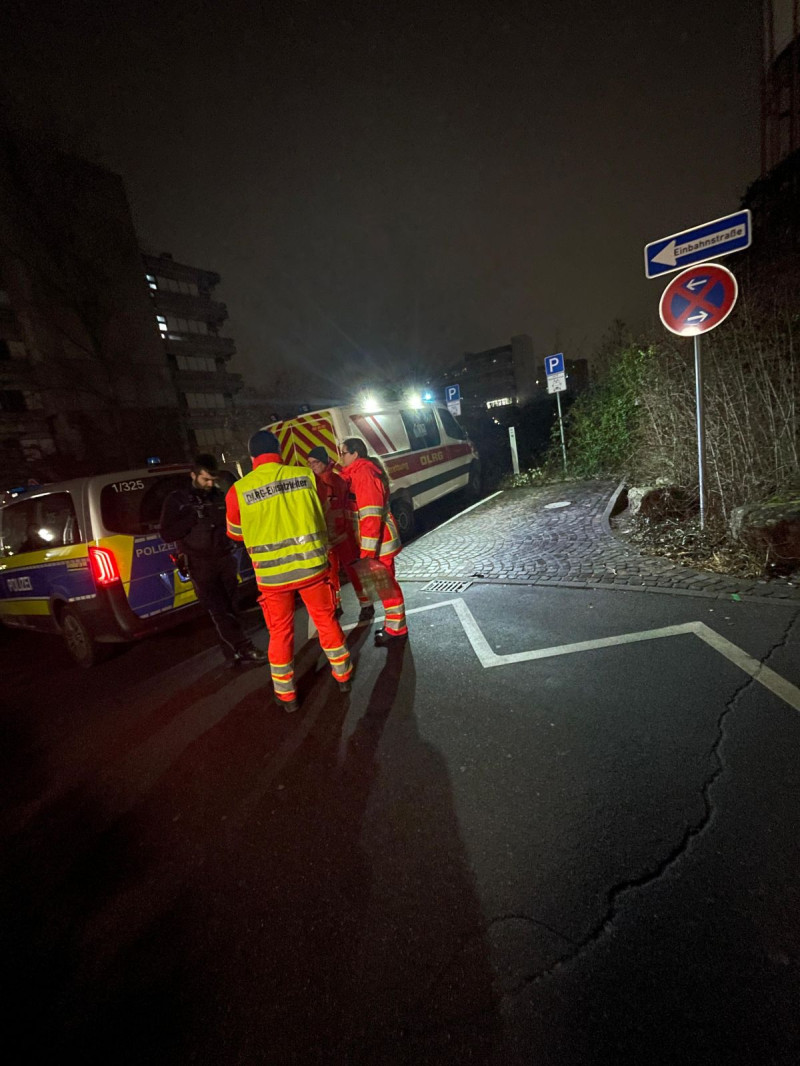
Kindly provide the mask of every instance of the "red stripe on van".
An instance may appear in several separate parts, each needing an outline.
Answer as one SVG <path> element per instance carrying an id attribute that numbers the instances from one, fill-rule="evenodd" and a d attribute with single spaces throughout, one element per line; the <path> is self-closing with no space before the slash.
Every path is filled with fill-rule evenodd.
<path id="1" fill-rule="evenodd" d="M 360 434 L 364 439 L 368 445 L 371 451 L 378 455 L 385 455 L 385 447 L 382 441 L 380 440 L 365 416 L 356 414 L 350 416 L 352 421 L 358 429 Z"/>
<path id="2" fill-rule="evenodd" d="M 385 465 L 391 477 L 396 479 L 425 471 L 431 471 L 450 461 L 472 454 L 472 450 L 468 442 L 444 445 L 390 458 L 384 460 Z"/>

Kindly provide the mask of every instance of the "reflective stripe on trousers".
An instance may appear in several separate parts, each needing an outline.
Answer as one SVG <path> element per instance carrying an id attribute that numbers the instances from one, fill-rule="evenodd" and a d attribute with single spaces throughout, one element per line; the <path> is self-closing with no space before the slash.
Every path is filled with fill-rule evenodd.
<path id="1" fill-rule="evenodd" d="M 332 671 L 338 681 L 347 681 L 352 673 L 352 665 L 342 629 L 334 614 L 335 604 L 333 588 L 327 573 L 321 579 L 295 590 L 271 589 L 262 591 L 259 599 L 270 635 L 268 652 L 275 692 L 284 701 L 295 698 L 294 667 L 294 621 L 295 591 L 299 593 L 317 629 L 321 646 L 331 664 Z"/>
<path id="2" fill-rule="evenodd" d="M 381 596 L 385 614 L 385 620 L 384 627 L 387 633 L 394 635 L 401 635 L 408 632 L 406 621 L 404 599 L 402 591 L 396 580 L 394 559 L 379 559 L 380 564 L 385 567 L 388 572 L 390 588 L 386 591 L 382 591 Z"/>

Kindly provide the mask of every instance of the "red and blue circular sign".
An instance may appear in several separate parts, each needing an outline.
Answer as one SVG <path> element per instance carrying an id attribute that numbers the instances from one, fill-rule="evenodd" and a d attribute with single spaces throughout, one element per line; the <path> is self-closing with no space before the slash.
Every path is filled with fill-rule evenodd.
<path id="1" fill-rule="evenodd" d="M 730 314 L 738 295 L 738 287 L 735 277 L 728 269 L 717 264 L 706 263 L 693 266 L 680 273 L 667 285 L 660 300 L 659 311 L 661 320 L 668 330 L 680 336 L 691 336 L 706 332 L 716 327 Z"/>

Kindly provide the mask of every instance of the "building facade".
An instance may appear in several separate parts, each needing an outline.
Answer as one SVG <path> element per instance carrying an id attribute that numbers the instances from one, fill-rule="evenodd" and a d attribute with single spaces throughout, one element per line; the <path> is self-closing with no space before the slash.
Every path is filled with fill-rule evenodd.
<path id="1" fill-rule="evenodd" d="M 800 251 L 800 0 L 763 0 L 763 17 L 762 121 L 761 126 L 761 175 L 748 189 L 743 199 L 743 205 L 750 208 L 753 214 L 754 240 L 748 256 L 752 260 L 796 257 Z"/>
<path id="2" fill-rule="evenodd" d="M 0 450 L 2 487 L 142 465 L 155 453 L 167 462 L 184 458 L 186 447 L 178 400 L 142 277 L 141 259 L 122 180 L 103 168 L 0 129 Z"/>
<path id="3" fill-rule="evenodd" d="M 242 388 L 242 377 L 227 368 L 236 350 L 233 340 L 220 332 L 228 317 L 226 305 L 214 298 L 214 290 L 221 280 L 217 273 L 176 262 L 170 254 L 152 255 L 144 253 L 142 257 L 156 328 L 160 336 L 165 359 L 178 399 L 191 450 L 218 453 L 231 443 L 231 423 L 235 414 L 233 398 Z"/>
<path id="4" fill-rule="evenodd" d="M 537 363 L 531 338 L 525 334 L 512 337 L 508 344 L 476 353 L 466 353 L 462 360 L 429 384 L 441 390 L 448 384 L 460 384 L 463 411 L 474 414 L 486 409 L 492 417 L 508 420 L 517 410 L 546 393 L 547 387 L 543 357 Z M 585 359 L 565 359 L 568 389 L 576 393 L 588 384 L 588 365 Z"/>

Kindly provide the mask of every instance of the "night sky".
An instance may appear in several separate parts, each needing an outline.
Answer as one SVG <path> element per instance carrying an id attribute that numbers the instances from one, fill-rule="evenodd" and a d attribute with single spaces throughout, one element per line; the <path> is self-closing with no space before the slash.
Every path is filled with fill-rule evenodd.
<path id="1" fill-rule="evenodd" d="M 615 317 L 639 327 L 655 317 L 662 283 L 643 279 L 643 245 L 654 239 L 734 211 L 759 167 L 760 4 L 755 0 L 680 0 L 671 4 L 636 2 L 437 2 L 260 2 L 256 0 L 21 3 L 7 0 L 1 75 L 17 114 L 34 127 L 54 122 L 75 148 L 123 175 L 143 246 L 219 273 L 240 354 L 233 365 L 260 385 L 301 396 L 313 370 L 327 377 L 334 392 L 343 375 L 366 380 L 388 362 L 394 371 L 441 367 L 464 353 L 506 343 L 513 333 L 530 333 L 538 357 L 560 349 L 572 358 L 588 356 Z"/>

